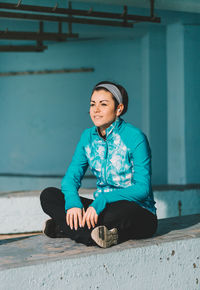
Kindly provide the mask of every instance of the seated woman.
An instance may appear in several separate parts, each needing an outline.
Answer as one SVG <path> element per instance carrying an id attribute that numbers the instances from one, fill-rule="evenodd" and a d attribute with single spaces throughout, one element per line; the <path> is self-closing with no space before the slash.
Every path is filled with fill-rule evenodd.
<path id="1" fill-rule="evenodd" d="M 52 218 L 45 223 L 44 233 L 48 236 L 53 238 L 60 237 L 66 237 L 89 246 L 97 245 L 104 248 L 132 239 L 138 239 L 151 237 L 156 232 L 157 226 L 157 220 L 156 211 L 151 184 L 151 153 L 148 141 L 145 135 L 136 127 L 124 121 L 121 117 L 127 111 L 128 105 L 128 96 L 126 90 L 120 85 L 106 81 L 97 84 L 93 89 L 90 101 L 90 117 L 95 126 L 91 128 L 84 130 L 77 146 L 72 160 L 62 181 L 61 190 L 56 188 L 47 188 L 41 194 L 41 203 L 43 210 Z M 97 189 L 94 193 L 94 200 L 79 196 L 78 191 L 80 187 L 82 179 L 88 167 L 89 165 L 93 173 L 97 178 Z"/>

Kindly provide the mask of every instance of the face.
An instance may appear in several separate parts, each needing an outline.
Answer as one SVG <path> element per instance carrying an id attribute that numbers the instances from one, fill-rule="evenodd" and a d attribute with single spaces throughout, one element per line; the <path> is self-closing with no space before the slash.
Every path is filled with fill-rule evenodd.
<path id="1" fill-rule="evenodd" d="M 104 130 L 110 126 L 115 120 L 119 114 L 117 110 L 115 110 L 115 103 L 114 101 L 111 93 L 107 91 L 103 90 L 97 90 L 99 91 L 94 91 L 91 97 L 90 108 L 90 116 L 95 126 L 100 127 L 100 129 Z"/>

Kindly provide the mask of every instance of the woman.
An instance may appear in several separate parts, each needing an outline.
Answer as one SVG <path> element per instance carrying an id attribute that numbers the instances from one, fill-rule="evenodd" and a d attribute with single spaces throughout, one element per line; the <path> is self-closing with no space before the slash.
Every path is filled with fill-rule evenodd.
<path id="1" fill-rule="evenodd" d="M 157 220 L 156 211 L 151 184 L 151 153 L 147 138 L 141 131 L 132 125 L 124 121 L 121 117 L 127 111 L 128 105 L 128 96 L 126 90 L 120 85 L 105 81 L 97 84 L 93 90 L 90 103 L 90 116 L 95 126 L 84 131 L 77 146 L 71 163 L 62 181 L 61 190 L 54 188 L 47 188 L 41 194 L 41 204 L 44 211 L 52 218 L 46 222 L 44 232 L 48 237 L 68 237 L 87 246 L 96 245 L 106 248 L 130 239 L 150 238 L 155 232 L 157 228 Z M 88 167 L 89 165 L 93 173 L 97 178 L 97 189 L 94 193 L 94 200 L 78 196 L 78 191 L 80 187 L 82 179 Z"/>

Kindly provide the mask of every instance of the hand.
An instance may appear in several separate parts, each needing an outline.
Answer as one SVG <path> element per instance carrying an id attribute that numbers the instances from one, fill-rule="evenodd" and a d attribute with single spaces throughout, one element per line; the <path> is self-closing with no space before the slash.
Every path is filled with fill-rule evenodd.
<path id="1" fill-rule="evenodd" d="M 82 224 L 83 228 L 85 226 L 85 222 L 86 222 L 89 229 L 91 228 L 91 224 L 94 229 L 95 225 L 96 223 L 97 225 L 98 217 L 98 216 L 95 209 L 92 207 L 88 207 L 86 212 L 83 216 Z"/>
<path id="2" fill-rule="evenodd" d="M 82 226 L 82 222 L 83 216 L 85 213 L 84 207 L 83 209 L 74 207 L 75 208 L 72 208 L 68 210 L 67 211 L 66 218 L 66 222 L 69 227 L 73 230 L 73 225 L 74 227 L 74 229 L 77 230 L 78 228 L 78 223 L 80 228 Z"/>

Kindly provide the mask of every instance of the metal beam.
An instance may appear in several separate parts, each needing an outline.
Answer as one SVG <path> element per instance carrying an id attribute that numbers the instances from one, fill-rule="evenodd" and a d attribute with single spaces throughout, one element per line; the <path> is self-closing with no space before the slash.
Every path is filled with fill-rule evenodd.
<path id="1" fill-rule="evenodd" d="M 0 52 L 41 52 L 45 50 L 46 48 L 47 50 L 47 46 L 39 46 L 23 45 L 0 45 Z"/>
<path id="2" fill-rule="evenodd" d="M 0 73 L 0 77 L 10 76 L 27 75 L 33 75 L 50 74 L 56 74 L 71 73 L 88 72 L 94 72 L 94 68 L 72 68 L 70 69 L 66 69 L 48 70 L 30 71 L 12 72 L 2 72 Z"/>
<path id="3" fill-rule="evenodd" d="M 154 0 L 150 0 L 150 14 L 153 19 L 154 16 Z"/>
<path id="4" fill-rule="evenodd" d="M 151 11 L 150 16 L 129 15 L 128 14 L 124 15 L 124 13 L 119 13 L 101 12 L 93 11 L 92 9 L 88 10 L 84 10 L 68 8 L 69 9 L 63 8 L 58 8 L 57 6 L 53 7 L 40 6 L 28 5 L 19 5 L 4 3 L 0 3 L 0 8 L 7 9 L 26 11 L 39 12 L 43 12 L 53 14 L 58 14 L 81 16 L 87 17 L 104 18 L 115 19 L 127 21 L 132 20 L 130 21 L 135 21 L 154 22 L 158 23 L 160 22 L 160 18 L 158 17 L 154 17 L 152 12 L 152 8 L 155 8 L 152 4 L 152 0 L 151 0 Z"/>
<path id="5" fill-rule="evenodd" d="M 51 33 L 44 33 L 46 32 L 40 33 L 36 32 L 20 31 L 0 31 L 0 39 L 4 39 L 23 40 L 28 40 L 47 41 L 63 41 L 67 39 L 69 37 L 78 38 L 78 34 Z"/>
<path id="6" fill-rule="evenodd" d="M 77 23 L 83 24 L 102 25 L 120 27 L 133 27 L 133 24 L 131 23 L 127 23 L 120 21 L 99 20 L 93 19 L 78 18 L 70 17 L 51 16 L 47 15 L 39 14 L 16 13 L 12 12 L 7 12 L 1 11 L 0 13 L 0 17 L 4 18 L 8 18 L 23 19 L 28 20 L 47 21 L 58 22 Z"/>
<path id="7" fill-rule="evenodd" d="M 183 12 L 190 13 L 195 13 L 198 18 L 200 16 L 196 13 L 200 13 L 200 1 L 198 0 L 155 0 L 155 8 L 157 11 L 160 10 L 166 10 Z M 93 5 L 101 3 L 103 6 L 103 4 L 108 5 L 126 5 L 135 9 L 138 8 L 142 8 L 149 9 L 149 0 L 100 0 L 102 1 L 96 0 L 69 0 L 74 4 L 78 2 L 81 3 L 87 2 L 88 5 Z"/>

